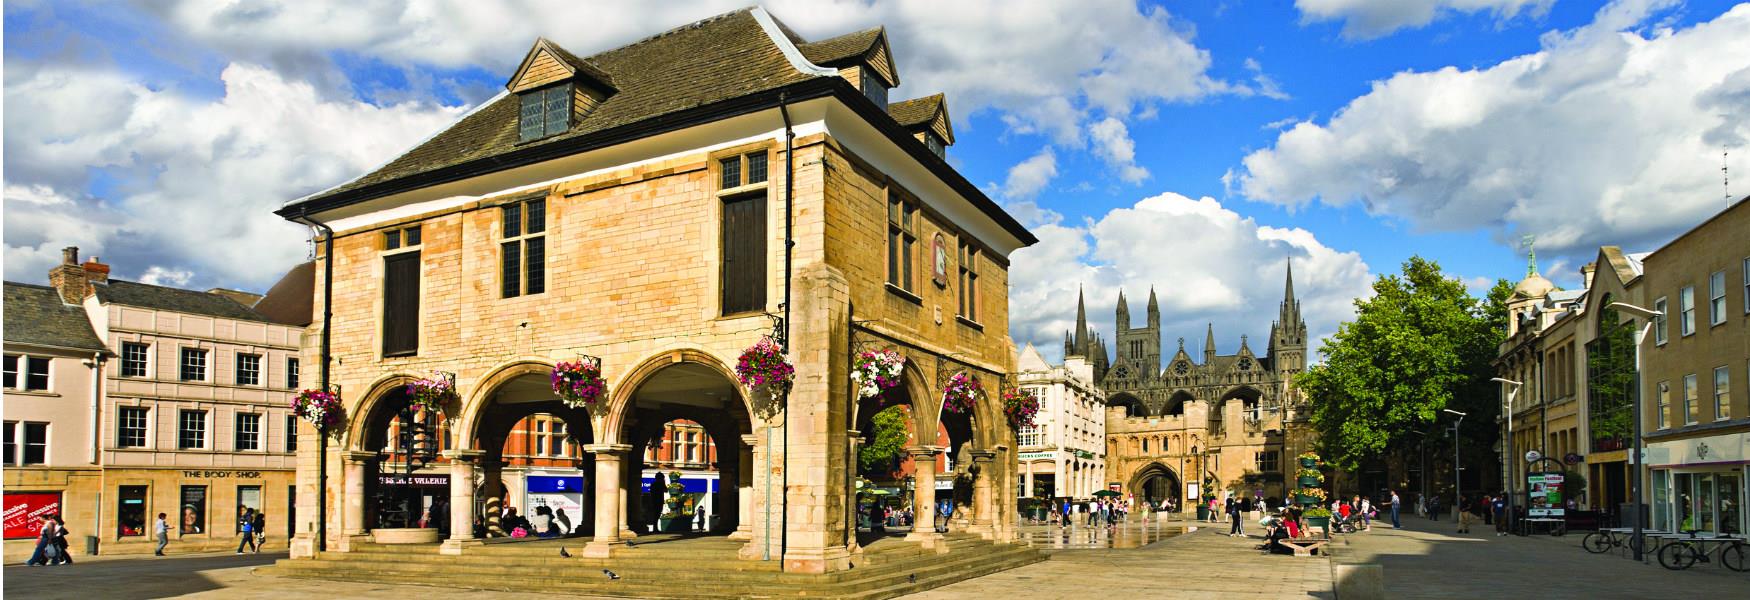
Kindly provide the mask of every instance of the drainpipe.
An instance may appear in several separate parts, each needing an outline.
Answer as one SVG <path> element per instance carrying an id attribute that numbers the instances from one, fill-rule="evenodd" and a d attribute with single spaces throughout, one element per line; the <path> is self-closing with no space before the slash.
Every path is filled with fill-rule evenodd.
<path id="1" fill-rule="evenodd" d="M 791 120 L 787 110 L 787 99 L 784 93 L 780 93 L 779 108 L 785 127 L 785 188 L 784 193 L 785 215 L 784 264 L 784 285 L 782 310 L 784 325 L 782 347 L 789 353 L 789 334 L 792 323 L 790 317 L 792 278 L 793 230 L 793 144 L 794 134 Z M 784 429 L 784 455 L 782 465 L 781 485 L 782 489 L 780 524 L 780 565 L 783 572 L 783 555 L 787 551 L 788 449 L 790 427 L 788 421 L 788 392 L 787 390 L 784 405 L 785 422 Z"/>
<path id="2" fill-rule="evenodd" d="M 320 385 L 323 392 L 330 389 L 331 340 L 333 252 L 333 229 L 303 213 L 298 217 L 306 224 L 321 231 L 324 237 L 323 323 L 320 350 Z M 327 430 L 318 426 L 319 437 L 318 442 L 319 453 L 318 492 L 317 551 L 326 551 L 327 497 Z"/>
<path id="3" fill-rule="evenodd" d="M 102 430 L 101 417 L 101 401 L 103 393 L 103 371 L 105 360 L 103 352 L 94 352 L 91 359 L 82 362 L 92 370 L 92 390 L 90 398 L 91 442 L 88 451 L 88 464 L 99 465 L 99 454 L 100 438 Z"/>

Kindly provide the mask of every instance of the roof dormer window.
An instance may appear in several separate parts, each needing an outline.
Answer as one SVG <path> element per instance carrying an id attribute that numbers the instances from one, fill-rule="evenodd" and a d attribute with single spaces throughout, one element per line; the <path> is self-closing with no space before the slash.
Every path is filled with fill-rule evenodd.
<path id="1" fill-rule="evenodd" d="M 552 136 L 567 131 L 570 125 L 572 96 L 572 86 L 568 82 L 520 93 L 519 142 L 526 142 Z"/>
<path id="2" fill-rule="evenodd" d="M 888 89 L 874 70 L 866 66 L 861 69 L 860 88 L 864 95 L 884 110 L 888 105 Z"/>
<path id="3" fill-rule="evenodd" d="M 923 136 L 923 140 L 927 148 L 933 153 L 940 158 L 945 158 L 945 153 L 946 145 L 941 138 L 932 132 L 925 132 Z"/>

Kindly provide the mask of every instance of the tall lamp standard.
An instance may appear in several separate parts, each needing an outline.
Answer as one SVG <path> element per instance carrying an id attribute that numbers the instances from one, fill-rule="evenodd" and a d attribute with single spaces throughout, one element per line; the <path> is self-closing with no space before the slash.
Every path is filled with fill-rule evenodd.
<path id="1" fill-rule="evenodd" d="M 1507 488 L 1507 498 L 1506 527 L 1509 532 L 1517 531 L 1512 526 L 1512 519 L 1515 512 L 1515 484 L 1516 474 L 1513 468 L 1517 456 L 1511 431 L 1513 402 L 1524 383 L 1496 377 L 1490 380 L 1507 386 L 1506 394 L 1503 400 L 1503 413 L 1506 418 L 1505 422 L 1506 430 L 1504 437 L 1506 441 L 1506 451 L 1504 455 L 1505 460 Z"/>
<path id="2" fill-rule="evenodd" d="M 1443 412 L 1450 413 L 1458 416 L 1458 420 L 1454 424 L 1453 428 L 1454 442 L 1454 461 L 1455 497 L 1453 505 L 1455 519 L 1458 515 L 1462 497 L 1461 490 L 1461 471 L 1459 453 L 1459 447 L 1460 441 L 1459 437 L 1461 425 L 1466 413 L 1449 409 L 1443 409 Z"/>
<path id="3" fill-rule="evenodd" d="M 1642 510 L 1643 495 L 1641 476 L 1643 457 L 1642 453 L 1641 374 L 1642 344 L 1656 321 L 1664 316 L 1664 312 L 1619 302 L 1613 302 L 1606 307 L 1647 321 L 1635 334 L 1635 375 L 1633 379 L 1634 392 L 1632 396 L 1633 426 L 1633 439 L 1630 456 L 1632 467 L 1631 472 L 1632 508 L 1634 521 L 1631 542 L 1634 560 L 1643 561 L 1643 544 L 1641 540 L 1644 528 Z"/>

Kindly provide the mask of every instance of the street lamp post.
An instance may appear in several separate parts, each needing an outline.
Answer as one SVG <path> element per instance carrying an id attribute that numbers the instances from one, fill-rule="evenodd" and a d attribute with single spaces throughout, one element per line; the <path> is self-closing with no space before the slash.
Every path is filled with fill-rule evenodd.
<path id="1" fill-rule="evenodd" d="M 1517 460 L 1516 450 L 1513 445 L 1512 424 L 1512 410 L 1513 402 L 1524 383 L 1496 377 L 1491 380 L 1507 386 L 1507 392 L 1504 398 L 1503 411 L 1505 418 L 1506 432 L 1504 436 L 1506 445 L 1504 466 L 1506 470 L 1507 496 L 1506 529 L 1510 532 L 1516 531 L 1512 525 L 1515 512 L 1515 484 L 1516 474 L 1513 466 Z"/>
<path id="2" fill-rule="evenodd" d="M 1643 494 L 1641 482 L 1642 461 L 1642 424 L 1641 348 L 1656 319 L 1664 316 L 1664 312 L 1615 301 L 1606 307 L 1647 321 L 1635 334 L 1635 375 L 1633 379 L 1634 392 L 1632 398 L 1633 441 L 1630 454 L 1631 464 L 1631 487 L 1633 526 L 1631 545 L 1634 561 L 1644 560 L 1642 538 L 1644 527 L 1642 510 Z"/>
<path id="3" fill-rule="evenodd" d="M 1453 506 L 1455 519 L 1458 517 L 1458 513 L 1461 509 L 1462 493 L 1461 472 L 1459 448 L 1460 441 L 1459 437 L 1461 424 L 1466 413 L 1449 409 L 1443 409 L 1443 412 L 1450 413 L 1458 416 L 1458 420 L 1454 424 L 1453 428 L 1454 442 L 1454 471 L 1455 487 L 1454 491 L 1455 497 Z"/>

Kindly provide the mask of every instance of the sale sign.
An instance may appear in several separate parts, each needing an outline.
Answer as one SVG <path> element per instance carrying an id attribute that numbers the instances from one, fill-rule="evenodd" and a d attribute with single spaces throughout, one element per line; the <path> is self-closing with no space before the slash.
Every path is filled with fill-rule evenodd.
<path id="1" fill-rule="evenodd" d="M 38 535 L 42 516 L 60 513 L 61 492 L 5 492 L 4 497 L 4 539 L 33 538 Z"/>

